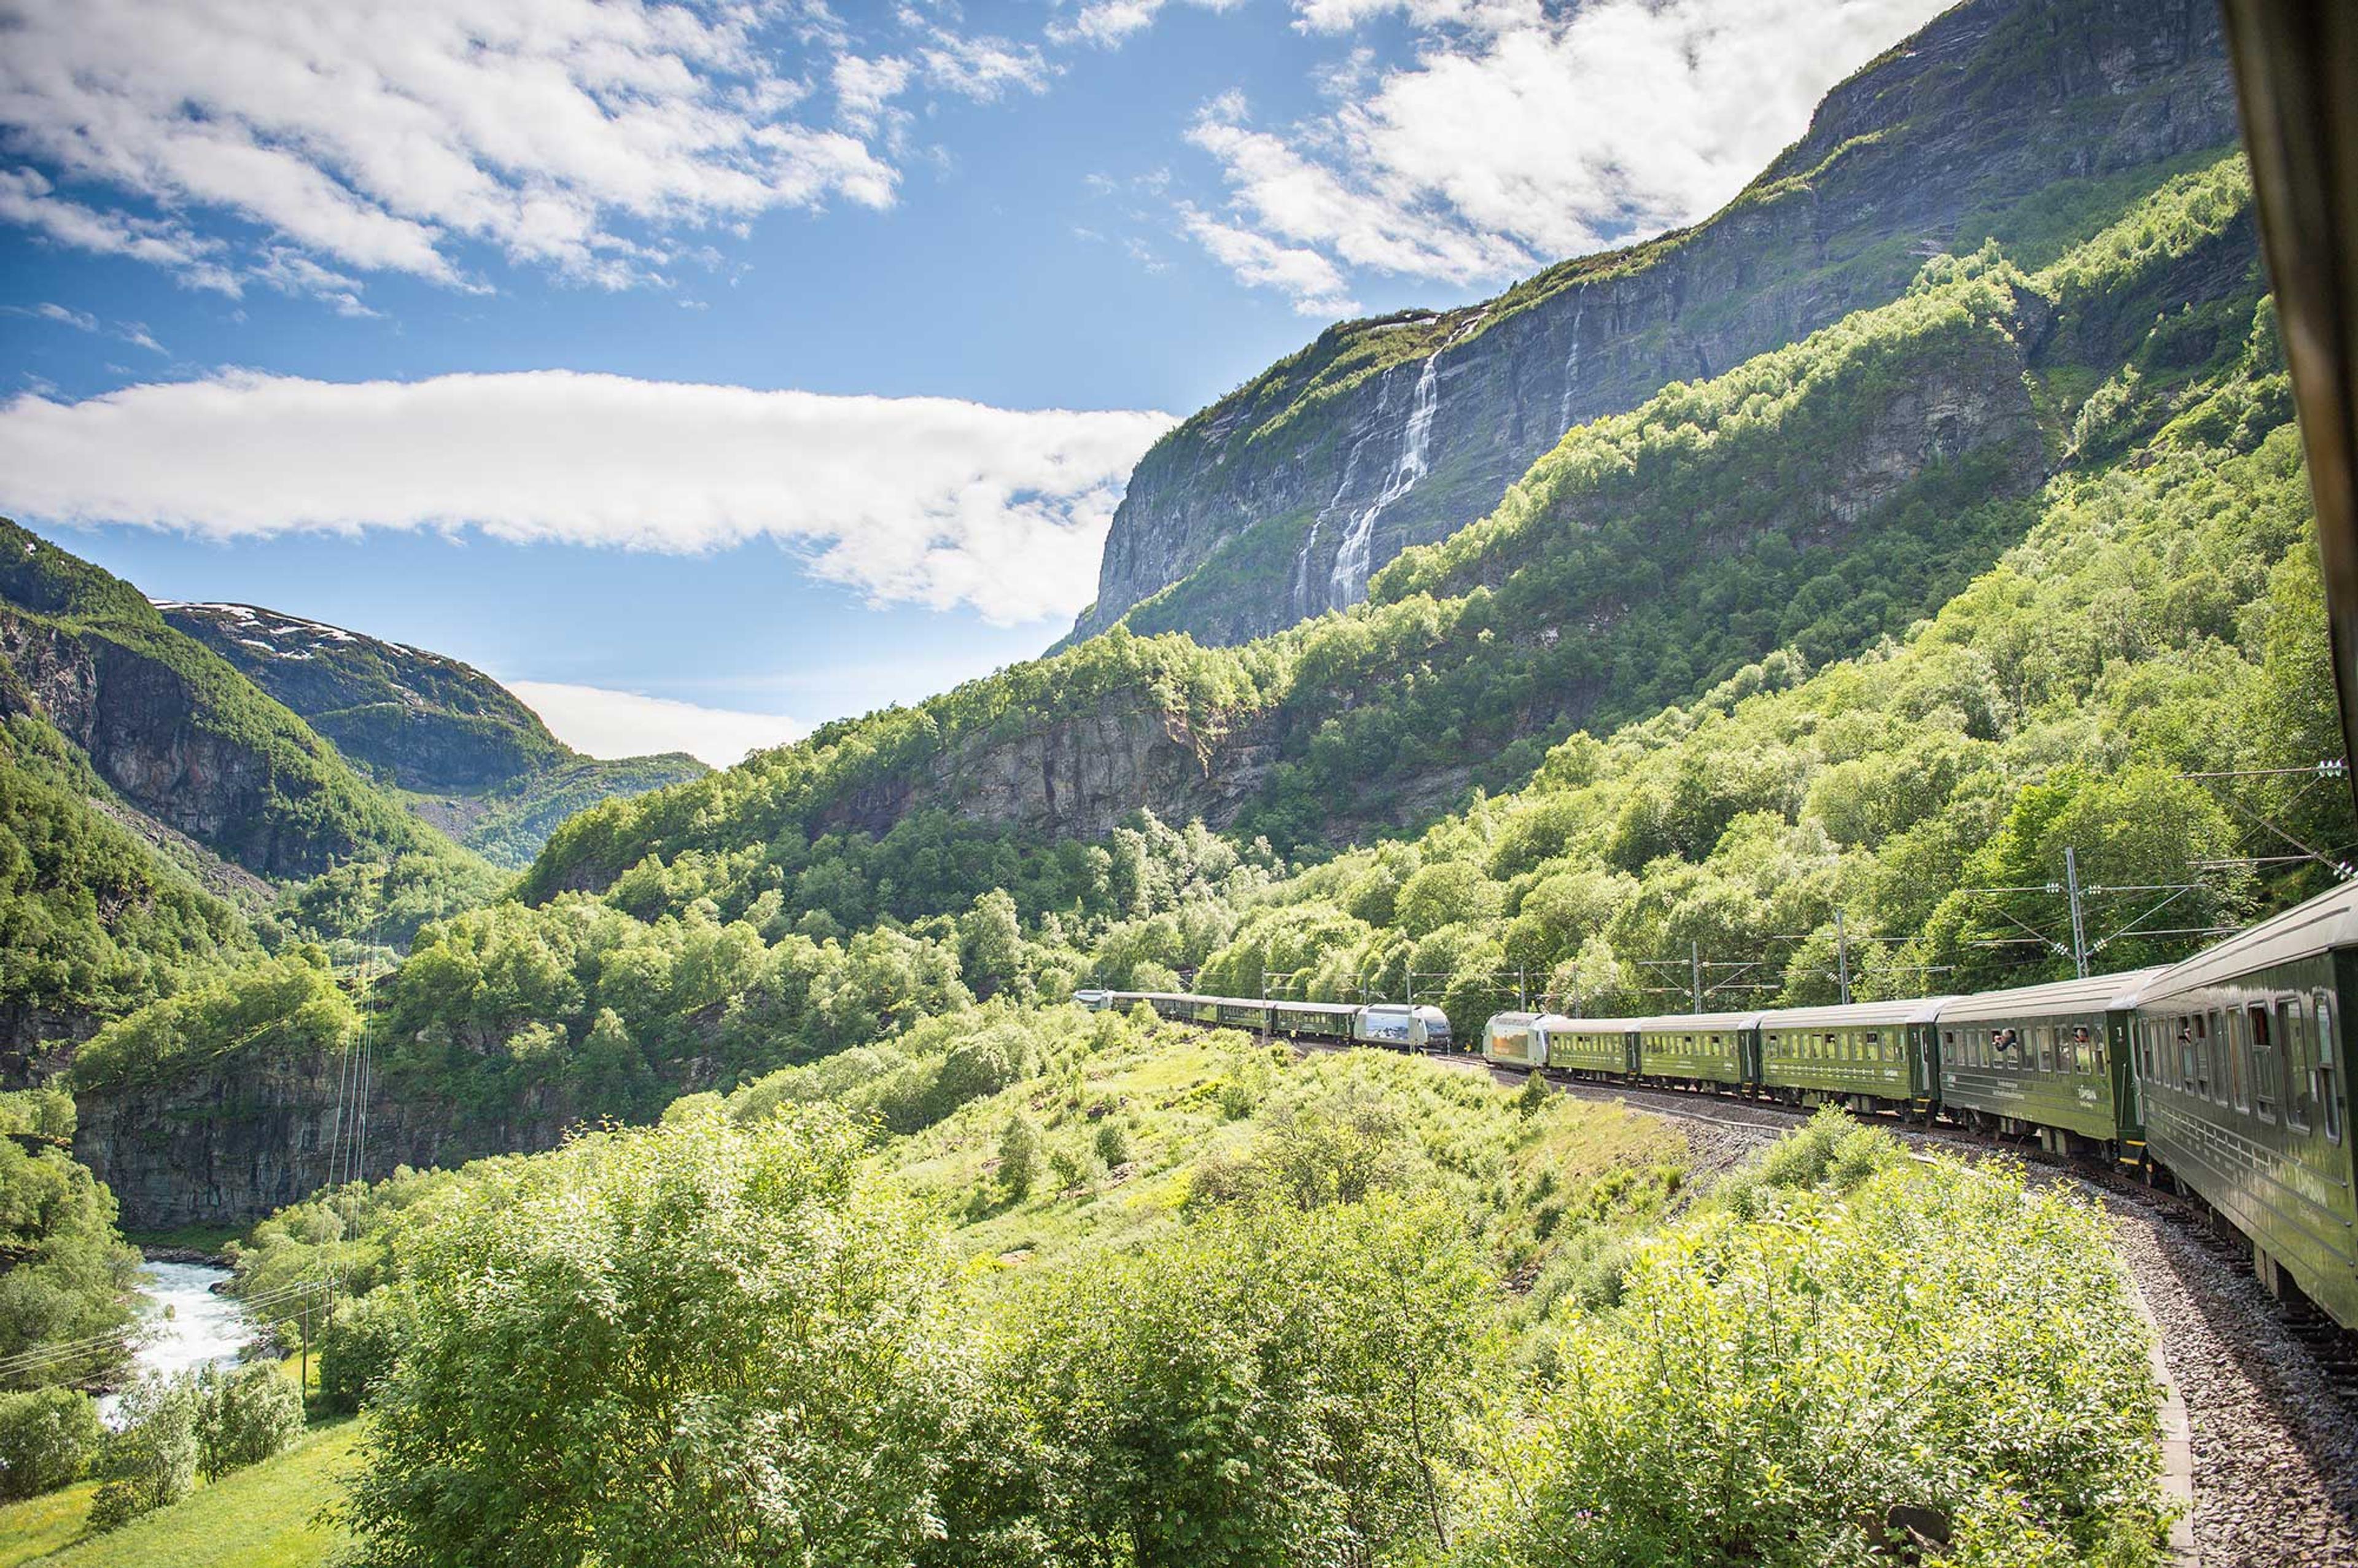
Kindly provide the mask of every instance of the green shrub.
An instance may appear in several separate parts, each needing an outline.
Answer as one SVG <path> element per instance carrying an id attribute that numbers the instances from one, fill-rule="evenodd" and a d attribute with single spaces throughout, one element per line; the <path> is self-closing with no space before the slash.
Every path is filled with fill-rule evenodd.
<path id="1" fill-rule="evenodd" d="M 136 1516 L 177 1502 L 192 1489 L 200 1460 L 199 1428 L 200 1405 L 193 1379 L 167 1379 L 150 1374 L 124 1392 L 118 1412 L 124 1424 L 106 1443 L 101 1463 L 109 1478 L 93 1501 L 92 1519 L 93 1529 L 109 1530 Z"/>
<path id="2" fill-rule="evenodd" d="M 2157 1401 L 2142 1330 L 2099 1208 L 2061 1189 L 2028 1190 L 2017 1170 L 1887 1162 L 1851 1191 L 1775 1184 L 1756 1188 L 1757 1222 L 1722 1209 L 1696 1215 L 1636 1250 L 1617 1307 L 1564 1322 L 1554 1379 L 1513 1460 L 1520 1505 L 1486 1522 L 1476 1560 L 1508 1568 L 1692 1568 L 1737 1562 L 1782 1568 L 1875 1562 L 1892 1549 L 1890 1520 L 1936 1518 L 1978 1563 L 2154 1562 L 2160 1524 Z M 1826 1123 L 1795 1135 L 1822 1154 L 1848 1138 Z M 1788 1152 L 1779 1166 L 1817 1162 Z"/>
<path id="3" fill-rule="evenodd" d="M 1044 1141 L 1037 1125 L 1020 1112 L 1009 1118 L 1000 1141 L 998 1180 L 1003 1193 L 1010 1202 L 1018 1202 L 1028 1196 L 1040 1173 Z"/>
<path id="4" fill-rule="evenodd" d="M 381 1380 L 391 1372 L 408 1328 L 407 1317 L 398 1292 L 381 1289 L 359 1299 L 340 1303 L 322 1329 L 317 1346 L 319 1401 L 326 1410 L 339 1413 L 357 1412 Z"/>
<path id="5" fill-rule="evenodd" d="M 259 1362 L 228 1371 L 208 1367 L 198 1375 L 193 1391 L 197 1406 L 196 1429 L 200 1467 L 208 1481 L 270 1457 L 287 1447 L 304 1430 L 302 1394 L 274 1363 Z"/>
<path id="6" fill-rule="evenodd" d="M 78 1478 L 103 1434 L 93 1400 L 77 1390 L 52 1388 L 20 1393 L 0 1394 L 0 1498 L 24 1498 L 60 1487 Z"/>

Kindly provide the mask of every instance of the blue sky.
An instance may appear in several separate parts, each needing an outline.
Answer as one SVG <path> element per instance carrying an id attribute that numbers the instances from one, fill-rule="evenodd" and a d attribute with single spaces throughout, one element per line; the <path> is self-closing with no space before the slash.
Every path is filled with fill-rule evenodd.
<path id="1" fill-rule="evenodd" d="M 163 598 L 242 600 L 457 654 L 518 686 L 569 740 L 602 753 L 684 744 L 719 761 L 794 727 L 925 694 L 1044 647 L 1090 596 L 1098 546 L 1130 465 L 1160 431 L 1343 316 L 1481 297 L 1537 265 L 1706 214 L 1802 129 L 1820 92 L 1938 9 L 1927 0 L 1123 0 L 827 6 L 815 0 L 27 0 L 0 66 L 0 507 Z"/>

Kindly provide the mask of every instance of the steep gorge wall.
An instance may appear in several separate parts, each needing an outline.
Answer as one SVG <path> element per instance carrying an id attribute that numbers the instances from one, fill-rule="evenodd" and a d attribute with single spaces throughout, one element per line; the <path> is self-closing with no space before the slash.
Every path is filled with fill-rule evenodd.
<path id="1" fill-rule="evenodd" d="M 1237 643 L 1364 597 L 1368 577 L 1408 545 L 1437 539 L 1482 515 L 1568 427 L 1635 406 L 1670 381 L 1702 379 L 1900 292 L 1924 257 L 1944 251 L 2005 208 L 2041 200 L 2061 182 L 2098 180 L 2231 143 L 2237 127 L 2215 7 L 2200 0 L 1969 0 L 1828 96 L 1805 135 L 1729 208 L 1696 229 L 1617 254 L 1564 265 L 1481 307 L 1347 325 L 1168 436 L 1139 464 L 1105 547 L 1098 601 L 1075 627 L 1087 636 L 1129 616 L 1136 631 L 1184 630 L 1207 642 Z"/>
<path id="2" fill-rule="evenodd" d="M 122 1086 L 78 1094 L 74 1155 L 115 1194 L 124 1228 L 141 1232 L 189 1226 L 243 1226 L 316 1192 L 330 1179 L 332 1152 L 349 1142 L 358 1124 L 347 1121 L 341 1056 L 267 1059 L 240 1055 L 160 1083 Z M 367 1100 L 362 1173 L 379 1179 L 404 1163 L 416 1168 L 455 1164 L 481 1154 L 552 1149 L 583 1115 L 549 1089 L 527 1095 L 521 1114 L 488 1126 L 467 1123 L 449 1106 L 378 1080 Z"/>

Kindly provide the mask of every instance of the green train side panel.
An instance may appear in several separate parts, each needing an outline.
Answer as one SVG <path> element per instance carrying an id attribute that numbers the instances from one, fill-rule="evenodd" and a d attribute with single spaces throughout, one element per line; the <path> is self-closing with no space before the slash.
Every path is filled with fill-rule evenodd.
<path id="1" fill-rule="evenodd" d="M 1618 1031 L 1603 1031 L 1574 1033 L 1551 1033 L 1548 1037 L 1547 1065 L 1559 1069 L 1619 1074 L 1628 1071 L 1628 1055 L 1626 1033 Z"/>
<path id="2" fill-rule="evenodd" d="M 1639 1072 L 1643 1076 L 1736 1084 L 1745 1082 L 1741 1032 L 1730 1030 L 1714 1035 L 1676 1032 L 1648 1032 L 1639 1033 Z"/>
<path id="3" fill-rule="evenodd" d="M 2056 1017 L 2052 1014 L 2009 1023 L 2027 1036 L 2030 1028 L 2044 1025 L 2066 1033 L 2072 1023 L 2089 1027 L 2093 1040 L 2104 1043 L 2104 1060 L 2084 1072 L 2059 1058 L 2054 1069 L 2041 1068 L 2036 1050 L 2006 1054 L 2001 1058 L 1975 1049 L 1982 1042 L 1963 1040 L 1961 1031 L 1943 1030 L 1942 1040 L 1942 1102 L 1945 1109 L 1967 1108 L 2040 1126 L 2061 1128 L 2102 1142 L 2119 1137 L 2118 1105 L 2125 1069 L 2114 1030 L 2104 1013 Z M 1970 1027 L 1985 1039 L 1993 1022 L 1978 1021 Z"/>
<path id="4" fill-rule="evenodd" d="M 1850 1037 L 1828 1047 L 1823 1030 L 1774 1033 L 1762 1030 L 1759 1052 L 1758 1081 L 1766 1087 L 1829 1094 L 1864 1096 L 1900 1102 L 1910 1098 L 1912 1077 L 1901 1024 L 1879 1027 L 1877 1041 L 1869 1045 L 1859 1030 L 1830 1032 Z"/>
<path id="5" fill-rule="evenodd" d="M 2228 1218 L 2294 1278 L 2303 1292 L 2345 1326 L 2358 1327 L 2358 1194 L 2354 1194 L 2349 1071 L 2355 1037 L 2347 1000 L 2358 997 L 2358 953 L 2343 950 L 2238 977 L 2234 981 L 2158 1001 L 2140 1017 L 2164 1023 L 2163 1051 L 2178 1054 L 2173 1031 L 2193 1011 L 2233 1010 L 2289 993 L 2308 1002 L 2322 991 L 2335 1007 L 2331 1030 L 2309 1044 L 2329 1062 L 2307 1061 L 2296 1047 L 2285 1051 L 2278 1113 L 2273 1119 L 2218 1103 L 2217 1091 L 2190 1077 L 2181 1063 L 2140 1076 L 2147 1142 L 2151 1155 Z M 2330 1089 L 2331 1108 L 2312 1091 L 2321 1084 Z M 2310 1076 L 2320 1065 L 2328 1070 L 2322 1081 Z M 2215 1065 L 2207 1074 L 2214 1086 L 2220 1076 Z"/>

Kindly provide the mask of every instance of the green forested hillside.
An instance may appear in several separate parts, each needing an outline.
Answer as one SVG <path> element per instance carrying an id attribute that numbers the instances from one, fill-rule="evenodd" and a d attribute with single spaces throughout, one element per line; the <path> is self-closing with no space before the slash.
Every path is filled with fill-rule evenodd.
<path id="1" fill-rule="evenodd" d="M 353 855 L 426 847 L 440 840 L 362 778 L 289 710 L 263 694 L 220 657 L 171 627 L 135 588 L 0 519 L 0 650 L 13 674 L 0 687 L 1 712 L 32 714 L 51 723 L 87 755 L 97 773 L 130 803 L 265 878 L 311 875 Z"/>
<path id="2" fill-rule="evenodd" d="M 2318 884 L 2321 864 L 2255 872 L 2234 862 L 2285 852 L 2269 823 L 2333 856 L 2358 841 L 2337 794 L 2287 776 L 2200 783 L 2180 774 L 2330 761 L 2335 741 L 2306 496 L 2271 310 L 2253 291 L 2238 165 L 2182 178 L 2137 215 L 2033 276 L 1992 254 L 1932 265 L 1909 297 L 1634 416 L 1573 433 L 1491 521 L 1393 569 L 1380 602 L 1237 651 L 1116 634 L 634 802 L 609 802 L 566 825 L 512 903 L 432 926 L 378 1001 L 395 1041 L 388 1071 L 495 1116 L 563 1084 L 622 1115 L 782 1064 L 896 1038 L 968 996 L 1055 997 L 1077 980 L 1318 997 L 1439 997 L 1466 1031 L 1518 994 L 1593 1008 L 1651 1006 L 1660 964 L 1708 964 L 1715 996 L 1759 1000 L 1831 995 L 1834 914 L 1844 916 L 1855 979 L 1876 995 L 2053 973 L 2053 951 L 2011 938 L 2058 929 L 2039 894 L 1998 904 L 1956 890 L 2052 881 L 2069 845 L 2092 887 L 2190 883 L 2166 921 L 2099 946 L 2102 967 L 2152 960 Z M 1146 816 L 1093 844 L 912 808 L 881 834 L 857 827 L 863 803 L 900 799 L 945 756 L 1123 702 L 1147 704 L 1217 768 L 1229 734 L 1273 711 L 1305 715 L 1239 822 L 1287 820 L 1352 833 L 1355 797 L 1426 768 L 1510 762 L 1519 792 L 1469 795 L 1420 835 L 1297 857 Z M 1801 528 L 1797 497 L 1855 494 L 1826 478 L 1830 457 L 1932 383 L 1893 388 L 1891 365 L 1943 366 L 1953 388 L 2017 395 L 2055 476 L 1991 501 L 1988 470 L 1937 461 L 1848 522 Z M 1675 647 L 1684 699 L 1643 719 L 1543 745 L 1572 668 L 1615 660 L 1620 704 L 1641 702 Z M 2124 331 L 2115 301 L 2188 276 L 2211 279 L 2201 300 Z M 1615 557 L 1652 542 L 1683 571 L 1652 593 Z M 2133 900 L 2104 893 L 2094 936 L 2136 921 Z M 2053 346 L 2110 343 L 2121 356 L 2099 373 Z M 1908 581 L 1948 602 L 1910 620 L 1892 589 Z M 1628 611 L 1563 632 L 1602 592 Z M 1531 622 L 1570 602 L 1552 641 Z"/>
<path id="3" fill-rule="evenodd" d="M 19 1048 L 50 1034 L 70 1035 L 76 1020 L 109 1017 L 145 1003 L 256 949 L 243 914 L 100 808 L 105 788 L 89 773 L 87 763 L 48 726 L 19 713 L 0 725 L 0 1038 Z"/>
<path id="4" fill-rule="evenodd" d="M 341 755 L 397 792 L 416 814 L 503 868 L 523 867 L 562 819 L 606 797 L 636 794 L 703 774 L 706 765 L 682 752 L 609 761 L 583 757 L 560 742 L 522 700 L 479 670 L 443 655 L 250 605 L 172 603 L 159 606 L 167 623 L 206 645 L 335 745 Z"/>
<path id="5" fill-rule="evenodd" d="M 1231 651 L 1116 633 L 908 708 L 836 726 L 707 780 L 586 814 L 559 831 L 525 881 L 526 897 L 606 885 L 646 857 L 787 855 L 835 830 L 888 828 L 900 812 L 932 805 L 973 814 L 973 803 L 930 782 L 1011 736 L 1051 734 L 1108 710 L 1144 716 L 1211 773 L 1243 773 L 1217 825 L 1291 852 L 1431 819 L 1468 784 L 1520 785 L 1553 740 L 1692 697 L 1781 648 L 1814 664 L 1848 654 L 1932 611 L 2032 525 L 2044 470 L 2115 462 L 2185 404 L 2238 373 L 2260 290 L 2239 158 L 2176 179 L 2132 214 L 2036 276 L 1992 252 L 1931 264 L 1908 296 L 1705 384 L 1673 387 L 1635 413 L 1574 430 L 1488 517 L 1444 546 L 1411 553 L 1376 579 L 1374 604 Z M 1139 776 L 1129 803 L 1183 818 L 1203 803 Z M 1036 848 L 1042 836 L 1019 819 L 959 829 Z M 2261 421 L 2288 416 L 2275 383 Z"/>

